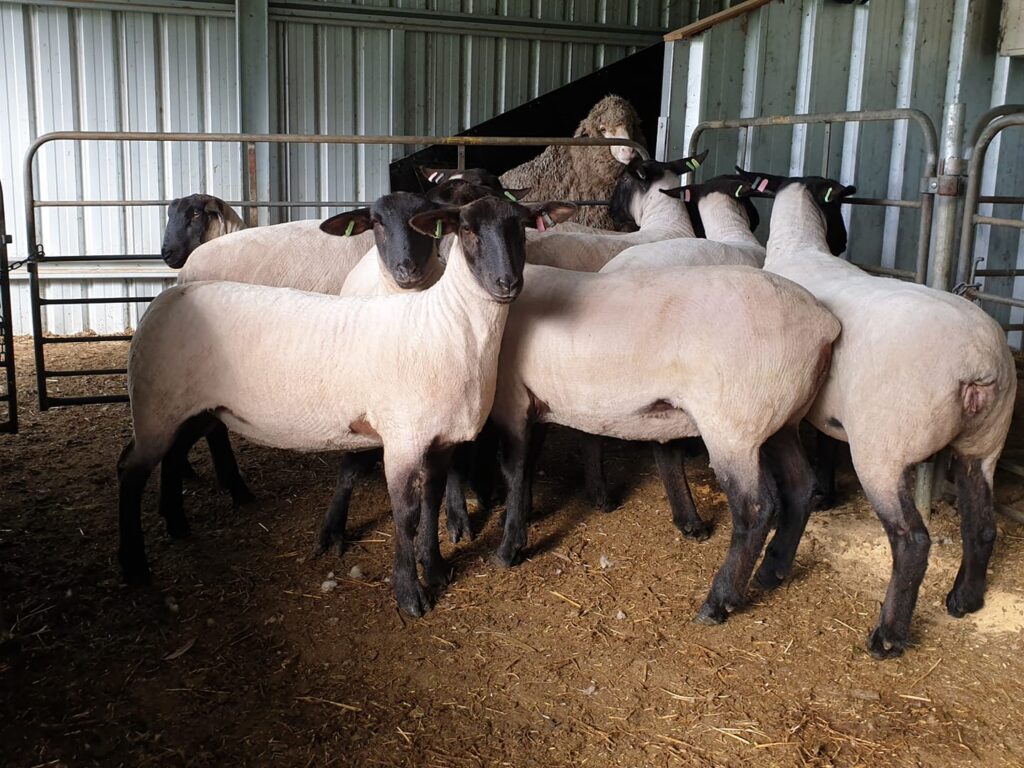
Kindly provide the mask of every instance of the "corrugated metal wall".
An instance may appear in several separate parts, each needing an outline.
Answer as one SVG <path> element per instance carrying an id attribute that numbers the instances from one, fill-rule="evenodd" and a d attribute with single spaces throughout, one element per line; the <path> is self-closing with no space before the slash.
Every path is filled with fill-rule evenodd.
<path id="1" fill-rule="evenodd" d="M 1024 60 L 997 56 L 999 3 L 988 0 L 894 0 L 851 6 L 828 0 L 788 0 L 768 5 L 740 19 L 719 26 L 691 42 L 677 43 L 676 55 L 686 61 L 687 86 L 676 89 L 687 101 L 673 104 L 670 154 L 681 155 L 693 126 L 700 120 L 769 115 L 902 107 L 920 108 L 932 118 L 941 139 L 946 104 L 965 102 L 967 131 L 989 106 L 1024 101 Z M 745 153 L 736 131 L 708 133 L 702 145 L 712 151 L 704 174 L 730 172 L 734 164 L 782 174 L 819 174 L 826 156 L 832 174 L 858 186 L 858 196 L 913 199 L 919 192 L 923 162 L 921 134 L 911 123 L 834 127 L 826 149 L 823 126 L 756 128 Z M 916 211 L 855 206 L 850 217 L 850 256 L 861 263 L 913 269 L 920 220 Z M 1024 155 L 1020 151 L 1021 132 L 1010 131 L 988 153 L 983 194 L 1021 194 L 1024 184 Z M 1024 241 L 1017 230 L 979 228 L 979 246 L 989 268 L 1024 268 Z M 1008 295 L 1013 288 L 1013 278 L 989 278 L 986 290 Z M 1021 206 L 999 206 L 995 215 L 1021 217 Z M 1011 319 L 1005 308 L 985 307 L 1005 323 Z M 1017 296 L 1024 296 L 1024 280 L 1017 278 Z M 1013 334 L 1010 342 L 1020 345 L 1020 334 Z M 1012 322 L 1021 322 L 1021 313 L 1014 311 Z"/>
<path id="2" fill-rule="evenodd" d="M 690 0 L 366 0 L 367 14 L 380 9 L 461 13 L 466 19 L 455 33 L 376 16 L 364 22 L 349 2 L 314 14 L 285 2 L 271 3 L 272 130 L 295 133 L 452 134 L 628 55 L 635 48 L 606 42 L 570 42 L 554 30 L 503 36 L 473 32 L 473 19 L 514 18 L 608 26 L 611 42 L 627 30 L 678 26 L 689 20 Z M 9 137 L 0 148 L 0 176 L 7 190 L 7 214 L 16 238 L 12 258 L 25 258 L 22 164 L 25 150 L 37 135 L 56 130 L 238 131 L 236 45 L 231 3 L 192 1 L 188 12 L 167 1 L 159 9 L 117 10 L 0 2 L 0 103 L 13 106 L 0 112 L 0 133 Z M 43 148 L 38 159 L 38 188 L 41 198 L 161 199 L 201 191 L 229 199 L 241 198 L 240 152 L 234 145 L 110 145 L 61 143 Z M 388 190 L 387 161 L 402 148 L 294 147 L 281 151 L 272 167 L 272 197 L 285 200 L 370 199 Z M 80 208 L 44 210 L 38 235 L 49 255 L 158 252 L 164 213 L 157 208 Z M 150 295 L 170 282 L 170 272 L 151 266 L 105 266 L 97 268 L 49 269 L 47 296 Z M 141 305 L 48 308 L 47 329 L 53 333 L 118 332 L 135 324 Z M 13 316 L 17 333 L 29 333 L 31 325 L 24 273 L 15 273 Z M 319 208 L 293 209 L 292 218 L 319 216 Z"/>

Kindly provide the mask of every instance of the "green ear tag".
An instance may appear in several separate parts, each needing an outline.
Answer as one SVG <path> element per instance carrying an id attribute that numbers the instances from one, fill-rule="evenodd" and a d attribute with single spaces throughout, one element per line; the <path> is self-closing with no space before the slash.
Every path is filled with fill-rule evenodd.
<path id="1" fill-rule="evenodd" d="M 346 237 L 351 236 L 355 226 L 355 220 L 350 220 L 348 224 L 344 233 Z"/>
<path id="2" fill-rule="evenodd" d="M 506 190 L 504 192 L 504 196 L 510 200 L 514 202 L 518 202 L 516 197 L 510 191 Z"/>
<path id="3" fill-rule="evenodd" d="M 436 222 L 434 237 L 436 239 L 440 239 L 442 235 L 442 222 L 439 218 Z"/>
<path id="4" fill-rule="evenodd" d="M 830 202 L 833 191 L 834 190 L 830 187 L 827 191 L 824 197 L 824 201 L 825 203 L 829 203 Z"/>
<path id="5" fill-rule="evenodd" d="M 736 188 L 735 195 L 736 199 L 737 198 L 741 197 L 741 194 L 743 189 L 742 185 L 741 185 Z"/>
<path id="6" fill-rule="evenodd" d="M 686 164 L 692 171 L 696 171 L 700 166 L 700 162 L 694 158 L 688 159 Z"/>

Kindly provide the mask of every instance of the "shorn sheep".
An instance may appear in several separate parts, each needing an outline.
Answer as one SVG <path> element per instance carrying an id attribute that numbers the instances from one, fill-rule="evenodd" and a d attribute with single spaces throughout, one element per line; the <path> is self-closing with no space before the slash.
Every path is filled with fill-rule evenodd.
<path id="1" fill-rule="evenodd" d="M 747 267 L 688 267 L 589 274 L 528 265 L 523 275 L 527 285 L 509 316 L 499 362 L 500 375 L 491 418 L 500 435 L 502 470 L 509 488 L 504 536 L 495 558 L 504 566 L 518 562 L 527 543 L 526 520 L 531 507 L 530 430 L 535 423 L 555 423 L 595 435 L 662 443 L 699 435 L 705 440 L 713 468 L 728 498 L 733 520 L 732 545 L 698 617 L 703 622 L 719 623 L 744 602 L 748 580 L 774 518 L 805 515 L 814 487 L 813 474 L 800 447 L 797 428 L 825 376 L 839 324 L 807 291 L 783 278 Z M 775 537 L 771 546 L 789 551 L 798 542 Z"/>
<path id="2" fill-rule="evenodd" d="M 185 264 L 192 252 L 202 244 L 240 230 L 246 229 L 246 225 L 230 205 L 216 197 L 204 194 L 195 194 L 173 200 L 168 206 L 168 217 L 161 249 L 161 256 L 170 268 L 179 269 Z"/>
<path id="3" fill-rule="evenodd" d="M 916 284 L 870 275 L 837 256 L 845 250 L 847 235 L 839 204 L 854 189 L 821 177 L 793 178 L 745 173 L 756 189 L 775 193 L 765 267 L 806 287 L 841 320 L 843 332 L 835 348 L 830 374 L 807 418 L 820 432 L 849 443 L 854 467 L 865 493 L 884 526 L 893 552 L 893 570 L 877 626 L 870 634 L 867 648 L 879 659 L 901 655 L 910 640 L 911 618 L 927 565 L 931 539 L 913 501 L 914 467 L 948 446 L 953 450 L 963 550 L 962 562 L 946 604 L 949 614 L 960 617 L 983 606 L 987 567 L 997 533 L 993 515 L 993 474 L 1010 426 L 1016 389 L 1015 367 L 1002 330 L 993 318 L 964 298 Z M 758 581 L 772 587 L 788 572 L 792 559 L 788 557 L 775 559 L 777 568 L 763 566 Z M 803 520 L 780 519 L 780 536 L 787 525 L 802 528 Z"/>
<path id="4" fill-rule="evenodd" d="M 502 174 L 501 181 L 506 188 L 531 188 L 531 200 L 608 200 L 625 165 L 637 154 L 632 148 L 623 146 L 603 147 L 553 146 L 547 148 L 537 157 Z M 577 127 L 573 137 L 606 138 L 627 138 L 646 146 L 638 114 L 628 100 L 616 95 L 608 95 L 595 105 Z M 603 229 L 613 230 L 618 228 L 603 206 L 588 206 L 581 208 L 574 220 L 578 223 Z"/>
<path id="5" fill-rule="evenodd" d="M 559 229 L 529 233 L 527 239 L 527 263 L 588 272 L 597 272 L 619 253 L 634 245 L 680 238 L 692 238 L 694 233 L 685 204 L 681 201 L 661 194 L 661 190 L 677 187 L 680 174 L 697 168 L 706 156 L 706 152 L 700 155 L 667 162 L 632 160 L 616 184 L 609 206 L 609 212 L 615 220 L 635 222 L 639 227 L 637 231 L 628 233 L 584 232 L 564 232 Z"/>
<path id="6" fill-rule="evenodd" d="M 428 291 L 370 299 L 350 299 L 236 283 L 205 282 L 172 287 L 156 298 L 143 318 L 129 350 L 128 379 L 134 434 L 118 461 L 120 536 L 119 558 L 126 581 L 137 583 L 150 579 L 140 519 L 143 488 L 151 471 L 169 453 L 191 444 L 203 423 L 215 418 L 255 442 L 292 450 L 362 450 L 382 443 L 396 530 L 393 587 L 400 609 L 416 617 L 430 609 L 430 597 L 417 577 L 417 557 L 430 589 L 443 588 L 448 574 L 438 546 L 437 513 L 451 451 L 456 444 L 473 439 L 483 425 L 493 399 L 500 341 L 510 305 L 522 289 L 525 252 L 524 226 L 532 226 L 548 206 L 529 208 L 490 196 L 460 208 L 449 207 L 415 215 L 411 226 L 426 234 L 458 233 L 443 277 Z M 181 479 L 175 462 L 163 462 L 160 507 L 168 521 L 182 515 Z"/>

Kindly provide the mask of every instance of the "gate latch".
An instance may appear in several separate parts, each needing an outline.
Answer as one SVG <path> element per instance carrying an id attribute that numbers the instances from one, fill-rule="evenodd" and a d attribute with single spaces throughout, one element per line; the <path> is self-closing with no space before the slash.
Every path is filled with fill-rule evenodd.
<path id="1" fill-rule="evenodd" d="M 942 196 L 957 196 L 961 194 L 963 183 L 962 177 L 958 175 L 949 174 L 935 176 L 922 178 L 922 182 L 920 192 L 936 194 Z"/>

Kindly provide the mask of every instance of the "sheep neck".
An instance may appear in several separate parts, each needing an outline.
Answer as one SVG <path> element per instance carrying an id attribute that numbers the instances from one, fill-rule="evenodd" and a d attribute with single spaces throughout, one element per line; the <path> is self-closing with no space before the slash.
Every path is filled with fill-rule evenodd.
<path id="1" fill-rule="evenodd" d="M 760 245 L 750 229 L 750 224 L 739 204 L 723 194 L 715 193 L 699 199 L 698 204 L 707 239 L 719 242 L 749 245 Z"/>
<path id="2" fill-rule="evenodd" d="M 493 347 L 494 365 L 497 365 L 497 352 L 508 311 L 508 305 L 497 302 L 479 283 L 469 267 L 458 238 L 453 238 L 452 246 L 448 256 L 443 275 L 434 287 L 428 293 L 439 312 L 440 316 L 447 319 L 449 329 L 468 328 L 481 345 L 481 351 L 488 346 Z"/>
<path id="3" fill-rule="evenodd" d="M 692 224 L 684 204 L 678 200 L 661 193 L 660 189 L 668 189 L 677 184 L 663 180 L 652 185 L 641 200 L 639 216 L 635 217 L 640 230 L 663 230 L 666 234 L 666 239 L 673 238 L 694 237 Z"/>
<path id="4" fill-rule="evenodd" d="M 795 258 L 802 258 L 808 251 L 817 251 L 825 258 L 832 259 L 826 239 L 824 218 L 807 190 L 801 186 L 791 185 L 779 192 L 773 205 L 767 249 L 766 268 L 771 269 L 771 264 L 776 264 Z"/>

